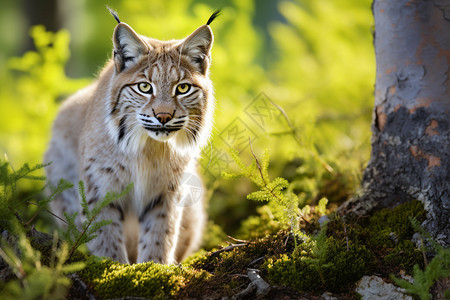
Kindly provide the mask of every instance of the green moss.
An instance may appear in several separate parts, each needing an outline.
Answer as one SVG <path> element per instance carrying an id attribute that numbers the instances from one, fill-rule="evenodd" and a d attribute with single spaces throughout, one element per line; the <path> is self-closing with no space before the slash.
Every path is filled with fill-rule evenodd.
<path id="1" fill-rule="evenodd" d="M 369 274 L 373 267 L 374 261 L 374 256 L 365 245 L 349 240 L 348 245 L 346 240 L 340 240 L 330 237 L 327 241 L 328 250 L 327 255 L 327 263 L 330 265 L 324 269 L 324 274 L 327 290 L 334 291 L 341 291 L 345 290 L 364 275 Z"/>
<path id="2" fill-rule="evenodd" d="M 99 260 L 91 257 L 88 261 L 85 269 L 79 273 L 80 275 L 96 293 L 101 298 L 115 298 L 128 296 L 137 297 L 142 297 L 158 299 L 165 299 L 173 297 L 190 281 L 205 280 L 209 275 L 205 272 L 200 270 L 196 270 L 189 266 L 175 265 L 167 266 L 151 262 L 131 265 L 123 264 L 109 260 Z"/>
<path id="3" fill-rule="evenodd" d="M 389 266 L 393 269 L 402 269 L 410 273 L 413 271 L 413 266 L 418 263 L 422 268 L 424 263 L 422 254 L 420 250 L 416 248 L 416 247 L 410 240 L 399 241 L 399 242 L 392 250 L 383 257 L 383 261 Z"/>
<path id="4" fill-rule="evenodd" d="M 421 252 L 414 245 L 411 241 L 412 237 L 415 232 L 409 218 L 414 217 L 420 222 L 424 221 L 425 217 L 425 212 L 422 205 L 419 201 L 412 201 L 398 206 L 393 209 L 384 209 L 378 212 L 371 218 L 368 225 L 369 235 L 368 244 L 370 248 L 380 256 L 380 263 L 384 264 L 386 268 L 392 271 L 397 271 L 401 269 L 411 272 L 415 264 L 423 265 L 423 260 Z"/>
<path id="5" fill-rule="evenodd" d="M 248 279 L 238 275 L 247 273 L 247 268 L 259 268 L 265 259 L 269 257 L 278 256 L 286 252 L 292 252 L 294 248 L 293 240 L 288 232 L 284 230 L 274 235 L 268 237 L 257 239 L 248 243 L 243 243 L 229 251 L 217 251 L 208 253 L 206 256 L 198 258 L 191 264 L 192 268 L 205 270 L 214 275 L 202 282 L 198 281 L 196 286 L 191 284 L 186 290 L 189 289 L 188 296 L 192 298 L 201 298 L 207 295 L 211 298 L 218 298 L 235 295 L 237 291 L 248 285 Z"/>
<path id="6" fill-rule="evenodd" d="M 287 254 L 283 254 L 278 258 L 270 258 L 263 264 L 262 269 L 267 272 L 269 281 L 274 284 L 285 286 L 290 286 L 299 291 L 309 291 L 314 290 L 316 291 L 321 288 L 321 281 L 319 273 L 309 264 L 307 262 L 304 258 L 300 257 L 295 258 Z"/>
<path id="7" fill-rule="evenodd" d="M 272 257 L 266 260 L 262 266 L 272 284 L 290 286 L 299 291 L 315 291 L 326 290 L 336 292 L 344 291 L 348 289 L 360 278 L 364 275 L 373 272 L 388 274 L 402 269 L 410 272 L 415 264 L 424 262 L 420 252 L 411 241 L 414 231 L 408 216 L 413 216 L 422 221 L 426 215 L 420 202 L 414 201 L 399 206 L 391 210 L 386 209 L 378 212 L 368 219 L 350 220 L 345 221 L 337 215 L 328 225 L 326 245 L 326 260 L 319 263 L 317 257 L 314 256 L 314 243 L 301 243 L 294 254 L 287 252 L 277 257 Z"/>
<path id="8" fill-rule="evenodd" d="M 391 209 L 384 209 L 378 212 L 373 216 L 370 219 L 369 229 L 371 233 L 372 242 L 377 244 L 392 241 L 392 239 L 388 236 L 393 232 L 399 240 L 411 239 L 412 235 L 414 234 L 414 230 L 408 217 L 414 217 L 419 221 L 424 221 L 425 217 L 425 212 L 422 205 L 419 201 L 411 201 Z"/>
<path id="9" fill-rule="evenodd" d="M 200 264 L 206 260 L 206 254 L 208 253 L 206 250 L 202 249 L 200 249 L 183 260 L 183 264 L 187 265 L 191 265 Z"/>
<path id="10" fill-rule="evenodd" d="M 267 272 L 269 280 L 274 284 L 284 285 L 290 286 L 299 291 L 315 291 L 324 290 L 338 292 L 346 289 L 363 275 L 368 273 L 371 269 L 373 261 L 373 256 L 365 246 L 349 242 L 348 247 L 345 241 L 339 240 L 331 237 L 326 240 L 327 251 L 326 260 L 322 265 L 315 264 L 312 260 L 311 254 L 304 250 L 298 255 L 283 254 L 277 259 L 270 258 L 263 264 L 262 268 Z"/>

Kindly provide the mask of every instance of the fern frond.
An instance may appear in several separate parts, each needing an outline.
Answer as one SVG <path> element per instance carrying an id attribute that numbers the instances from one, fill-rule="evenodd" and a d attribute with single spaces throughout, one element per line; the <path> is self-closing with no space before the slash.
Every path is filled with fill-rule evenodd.
<path id="1" fill-rule="evenodd" d="M 226 179 L 239 179 L 245 177 L 245 175 L 241 173 L 236 174 L 232 174 L 224 171 L 222 171 L 221 176 Z"/>
<path id="2" fill-rule="evenodd" d="M 247 199 L 250 200 L 263 202 L 267 202 L 271 200 L 272 199 L 272 195 L 271 195 L 265 191 L 256 191 L 247 195 Z"/>
<path id="3" fill-rule="evenodd" d="M 46 176 L 38 176 L 28 175 L 31 173 L 35 171 L 43 168 L 49 165 L 50 164 L 37 164 L 32 167 L 30 167 L 26 162 L 18 171 L 14 172 L 14 180 L 17 181 L 21 179 L 38 180 L 42 180 L 40 181 L 46 180 Z"/>
<path id="4" fill-rule="evenodd" d="M 73 184 L 70 182 L 64 179 L 60 179 L 60 180 L 57 185 L 52 191 L 51 195 L 48 197 L 39 201 L 39 204 L 42 206 L 46 206 L 46 205 L 54 200 L 56 196 L 60 194 L 64 191 L 73 187 Z M 45 189 L 46 187 L 42 188 Z"/>
<path id="5" fill-rule="evenodd" d="M 83 213 L 86 217 L 88 219 L 92 218 L 91 217 L 91 215 L 87 201 L 85 190 L 84 182 L 80 180 L 79 183 L 78 189 L 81 200 L 81 204 Z"/>
<path id="6" fill-rule="evenodd" d="M 64 240 L 68 242 L 71 247 L 75 244 L 75 240 L 72 238 L 77 236 L 80 234 L 78 230 L 76 225 L 76 221 L 75 221 L 78 214 L 76 211 L 74 214 L 70 215 L 66 212 L 64 212 L 64 216 L 66 220 L 67 224 L 67 227 L 62 233 Z"/>
<path id="7" fill-rule="evenodd" d="M 267 147 L 264 151 L 263 156 L 261 162 L 261 166 L 263 177 L 268 178 L 269 178 L 268 169 L 270 158 L 269 150 Z"/>
<path id="8" fill-rule="evenodd" d="M 432 245 L 434 249 L 437 253 L 430 263 L 425 268 L 425 270 L 421 270 L 417 263 L 413 268 L 413 275 L 414 279 L 413 283 L 398 278 L 391 274 L 391 279 L 399 286 L 404 289 L 409 293 L 419 296 L 421 300 L 431 299 L 431 295 L 429 292 L 435 281 L 441 278 L 445 278 L 450 276 L 450 250 L 443 247 L 433 240 L 428 232 L 420 226 L 419 222 L 417 219 L 410 217 L 411 223 L 414 229 L 427 239 Z"/>
<path id="9" fill-rule="evenodd" d="M 321 198 L 319 201 L 317 206 L 316 207 L 317 213 L 318 211 L 319 216 L 322 216 L 326 214 L 326 206 L 328 203 L 328 199 L 326 198 Z"/>
<path id="10" fill-rule="evenodd" d="M 91 210 L 87 204 L 84 187 L 84 183 L 80 180 L 79 185 L 79 191 L 81 199 L 81 205 L 86 219 L 82 224 L 81 228 L 82 232 L 78 231 L 75 224 L 75 216 L 69 216 L 65 214 L 67 220 L 69 224 L 67 230 L 62 234 L 72 247 L 69 254 L 69 258 L 71 258 L 77 248 L 81 245 L 87 243 L 96 237 L 95 232 L 100 228 L 111 223 L 109 220 L 101 220 L 97 222 L 94 222 L 100 213 L 102 209 L 114 201 L 128 194 L 133 185 L 131 184 L 123 191 L 120 193 L 107 193 L 103 199 L 96 203 L 94 207 Z"/>
<path id="11" fill-rule="evenodd" d="M 251 193 L 246 198 L 250 200 L 268 202 L 271 207 L 276 211 L 276 219 L 280 222 L 289 224 L 293 233 L 299 228 L 298 219 L 300 211 L 298 206 L 299 202 L 298 196 L 293 193 L 293 188 L 290 189 L 290 183 L 284 178 L 278 177 L 271 181 L 268 173 L 269 161 L 269 151 L 265 150 L 263 154 L 262 159 L 258 159 L 250 142 L 250 148 L 254 159 L 248 167 L 243 163 L 236 150 L 231 150 L 231 155 L 234 160 L 240 169 L 240 173 L 234 174 L 223 173 L 223 176 L 227 178 L 233 178 L 247 177 L 258 186 L 259 190 Z"/>

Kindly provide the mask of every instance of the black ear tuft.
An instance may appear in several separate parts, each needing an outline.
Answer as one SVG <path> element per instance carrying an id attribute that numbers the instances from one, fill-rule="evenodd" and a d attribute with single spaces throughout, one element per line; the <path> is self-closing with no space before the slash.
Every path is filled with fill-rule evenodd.
<path id="1" fill-rule="evenodd" d="M 130 26 L 125 23 L 121 22 L 116 27 L 113 34 L 114 54 L 114 59 L 116 67 L 116 70 L 118 73 L 136 64 L 142 55 L 148 52 L 148 46 Z"/>
<path id="2" fill-rule="evenodd" d="M 217 10 L 211 15 L 206 24 L 206 25 L 210 25 L 212 22 L 213 21 L 221 14 L 221 10 L 219 9 Z"/>
<path id="3" fill-rule="evenodd" d="M 106 5 L 106 7 L 110 13 L 118 23 L 122 23 L 121 22 L 119 18 L 118 14 L 115 10 L 110 7 Z"/>

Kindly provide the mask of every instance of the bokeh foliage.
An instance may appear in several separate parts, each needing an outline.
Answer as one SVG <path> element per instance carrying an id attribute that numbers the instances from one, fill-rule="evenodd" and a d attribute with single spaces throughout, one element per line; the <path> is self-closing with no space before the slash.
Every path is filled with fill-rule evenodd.
<path id="1" fill-rule="evenodd" d="M 238 151 L 242 160 L 249 163 L 253 158 L 249 148 L 249 137 L 258 156 L 267 148 L 271 158 L 269 172 L 273 178 L 281 176 L 296 184 L 294 191 L 305 204 L 313 203 L 325 196 L 331 203 L 341 201 L 354 190 L 369 153 L 370 122 L 375 69 L 371 29 L 373 22 L 369 0 L 357 1 L 346 0 L 330 1 L 299 0 L 287 1 L 272 1 L 266 7 L 277 7 L 269 13 L 263 2 L 254 0 L 237 1 L 166 1 L 112 0 L 107 3 L 118 11 L 121 19 L 141 34 L 160 39 L 183 38 L 204 23 L 215 8 L 222 8 L 224 14 L 212 24 L 215 38 L 212 54 L 211 77 L 214 83 L 216 102 L 215 127 L 210 145 L 205 148 L 199 167 L 204 175 L 208 191 L 210 218 L 231 233 L 238 229 L 239 222 L 255 211 L 256 204 L 247 200 L 245 196 L 256 189 L 249 181 L 242 180 L 231 182 L 220 177 L 221 172 L 236 170 L 228 148 L 233 148 Z M 12 164 L 18 166 L 25 162 L 33 164 L 41 162 L 50 137 L 51 125 L 62 99 L 92 81 L 112 51 L 111 35 L 116 22 L 107 12 L 102 1 L 66 1 L 66 29 L 53 33 L 46 32 L 43 27 L 33 27 L 30 32 L 37 48 L 18 57 L 1 58 L 11 54 L 15 39 L 9 38 L 10 33 L 0 33 L 0 41 L 10 41 L 0 57 L 0 107 L 0 151 L 7 153 Z M 261 21 L 261 15 L 274 17 Z M 20 15 L 20 11 L 10 10 L 13 14 Z M 240 130 L 240 135 L 231 135 Z"/>

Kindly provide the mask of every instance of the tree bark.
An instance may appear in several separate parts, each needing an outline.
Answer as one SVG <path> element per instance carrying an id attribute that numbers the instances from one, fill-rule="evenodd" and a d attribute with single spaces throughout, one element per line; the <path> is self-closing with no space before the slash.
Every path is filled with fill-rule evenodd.
<path id="1" fill-rule="evenodd" d="M 23 10 L 24 10 L 29 27 L 41 24 L 45 26 L 46 30 L 56 32 L 61 28 L 60 23 L 58 16 L 58 0 L 42 0 L 38 1 L 34 0 L 21 0 Z M 27 41 L 25 45 L 24 51 L 35 50 L 34 42 L 27 32 L 25 37 Z"/>
<path id="2" fill-rule="evenodd" d="M 359 215 L 367 214 L 376 209 L 393 206 L 416 199 L 422 202 L 427 212 L 425 227 L 441 244 L 450 245 L 450 201 L 449 197 L 450 141 L 449 131 L 450 85 L 449 71 L 450 59 L 450 0 L 374 0 L 373 11 L 375 22 L 375 30 L 374 41 L 376 57 L 376 75 L 375 104 L 372 123 L 372 147 L 371 158 L 364 172 L 361 195 L 355 197 L 341 207 L 341 212 L 353 212 Z"/>

